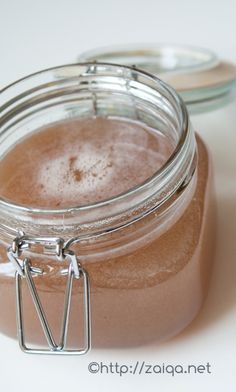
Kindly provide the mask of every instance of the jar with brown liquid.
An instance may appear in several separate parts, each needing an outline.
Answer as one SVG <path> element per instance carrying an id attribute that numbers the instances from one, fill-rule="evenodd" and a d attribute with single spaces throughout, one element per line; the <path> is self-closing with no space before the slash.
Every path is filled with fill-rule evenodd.
<path id="1" fill-rule="evenodd" d="M 207 148 L 199 136 L 194 134 L 184 102 L 173 89 L 153 75 L 130 67 L 101 63 L 81 63 L 39 72 L 11 85 L 1 92 L 0 146 L 1 152 L 0 173 L 0 331 L 15 338 L 17 330 L 21 348 L 26 352 L 82 354 L 92 347 L 128 347 L 166 339 L 175 335 L 190 323 L 198 313 L 206 296 L 213 257 L 215 224 L 215 209 L 211 161 Z"/>

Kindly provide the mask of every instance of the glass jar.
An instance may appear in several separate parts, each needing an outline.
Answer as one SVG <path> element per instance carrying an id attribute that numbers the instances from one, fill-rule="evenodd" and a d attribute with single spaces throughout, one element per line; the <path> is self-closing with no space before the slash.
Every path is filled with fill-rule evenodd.
<path id="1" fill-rule="evenodd" d="M 0 199 L 0 234 L 1 238 L 0 257 L 0 330 L 13 338 L 16 334 L 15 315 L 17 311 L 17 327 L 20 346 L 25 352 L 59 354 L 83 354 L 90 348 L 92 330 L 92 347 L 133 346 L 166 339 L 178 333 L 193 320 L 201 307 L 207 291 L 214 249 L 214 199 L 211 163 L 206 147 L 199 136 L 195 138 L 184 103 L 172 88 L 153 75 L 128 67 L 102 63 L 83 63 L 46 70 L 27 77 L 9 86 L 1 92 L 0 146 L 1 156 L 5 156 L 12 147 L 43 127 L 80 118 L 106 117 L 134 120 L 164 135 L 174 148 L 170 157 L 156 173 L 137 186 L 123 193 L 97 203 L 67 208 L 37 208 L 14 204 L 10 200 Z M 46 339 L 49 348 L 42 348 Z M 27 177 L 27 167 L 22 175 Z"/>

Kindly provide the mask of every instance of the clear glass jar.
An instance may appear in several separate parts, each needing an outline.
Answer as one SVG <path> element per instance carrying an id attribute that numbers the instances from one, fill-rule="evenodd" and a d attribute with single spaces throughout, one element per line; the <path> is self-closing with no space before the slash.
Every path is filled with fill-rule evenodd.
<path id="1" fill-rule="evenodd" d="M 207 291 L 214 249 L 214 198 L 211 163 L 206 147 L 199 137 L 195 138 L 184 103 L 172 88 L 152 75 L 129 67 L 106 64 L 83 63 L 46 70 L 30 76 L 9 86 L 1 92 L 0 146 L 1 156 L 8 153 L 11 147 L 42 127 L 79 118 L 103 117 L 135 120 L 163 134 L 175 146 L 172 155 L 158 171 L 144 182 L 122 194 L 93 204 L 63 209 L 57 208 L 34 208 L 15 204 L 8 200 L 0 199 L 1 262 L 0 267 L 0 330 L 10 336 L 15 336 L 15 295 L 17 299 L 18 332 L 21 348 L 27 352 L 45 352 L 40 349 L 34 351 L 34 345 L 41 346 L 44 342 L 35 310 L 36 308 L 49 345 L 49 353 L 64 353 L 67 346 L 76 350 L 66 352 L 78 354 L 86 352 L 90 345 L 90 302 L 92 326 L 92 346 L 99 347 L 131 346 L 166 339 L 176 334 L 192 321 L 201 307 Z M 64 334 L 67 335 L 67 322 L 70 315 L 68 343 L 60 337 L 65 289 L 67 293 L 63 318 Z M 71 310 L 69 315 L 71 281 L 75 282 L 72 289 Z M 80 350 L 85 340 L 85 348 Z M 27 176 L 27 169 L 22 175 Z"/>

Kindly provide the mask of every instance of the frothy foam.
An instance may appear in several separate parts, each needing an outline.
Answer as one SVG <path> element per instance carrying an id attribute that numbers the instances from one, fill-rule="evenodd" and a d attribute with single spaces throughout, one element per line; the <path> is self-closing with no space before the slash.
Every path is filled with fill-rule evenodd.
<path id="1" fill-rule="evenodd" d="M 93 118 L 62 123 L 40 130 L 17 144 L 1 161 L 0 170 L 1 196 L 21 204 L 26 204 L 32 206 L 63 207 L 81 205 L 103 200 L 124 192 L 144 181 L 158 170 L 169 157 L 173 149 L 167 139 L 162 135 L 138 123 L 125 120 L 98 118 Z M 21 176 L 27 167 L 27 177 Z M 11 173 L 6 182 L 6 173 Z M 26 193 L 25 189 L 31 189 Z"/>

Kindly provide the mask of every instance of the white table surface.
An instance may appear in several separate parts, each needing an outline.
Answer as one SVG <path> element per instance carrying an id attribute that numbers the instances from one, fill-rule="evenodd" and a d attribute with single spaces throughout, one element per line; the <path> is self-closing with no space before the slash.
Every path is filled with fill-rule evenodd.
<path id="1" fill-rule="evenodd" d="M 67 390 L 74 390 L 121 391 L 141 390 L 187 392 L 202 391 L 236 391 L 235 369 L 236 335 L 235 331 L 236 319 L 236 243 L 235 239 L 236 225 L 236 188 L 234 179 L 236 164 L 234 153 L 236 142 L 236 123 L 235 132 L 231 132 L 222 146 L 222 136 L 216 140 L 215 135 L 209 132 L 204 139 L 215 147 L 214 160 L 218 200 L 220 205 L 219 223 L 220 229 L 216 260 L 209 294 L 203 309 L 198 317 L 187 330 L 174 339 L 161 345 L 152 345 L 134 349 L 112 350 L 93 350 L 85 357 L 28 356 L 20 351 L 15 341 L 0 335 L 0 389 L 5 392 L 54 390 L 60 392 Z M 9 83 L 29 73 L 52 66 L 75 61 L 80 52 L 96 47 L 115 44 L 153 42 L 168 42 L 192 44 L 213 49 L 222 57 L 236 62 L 236 4 L 235 0 L 200 0 L 196 1 L 184 0 L 139 0 L 101 0 L 97 1 L 67 0 L 0 0 L 0 88 Z M 138 360 L 151 365 L 166 363 L 173 364 L 211 364 L 211 374 L 179 375 L 173 377 L 169 374 L 162 375 L 152 374 L 133 375 L 129 373 L 122 376 L 118 374 L 89 374 L 88 365 L 91 361 L 132 365 Z M 224 165 L 219 162 L 219 153 L 225 157 Z"/>

